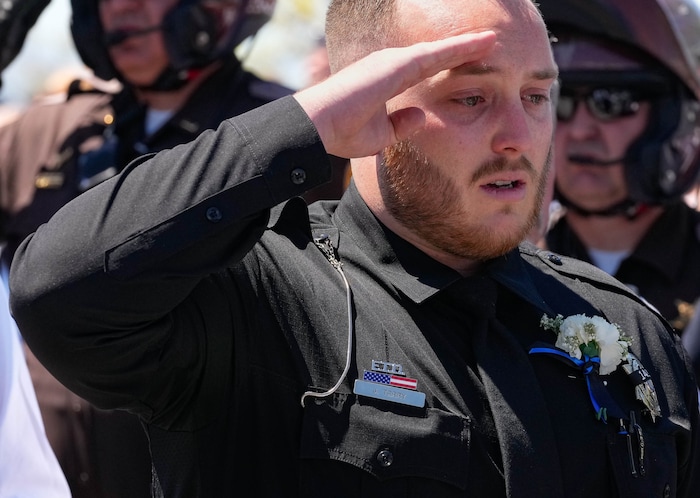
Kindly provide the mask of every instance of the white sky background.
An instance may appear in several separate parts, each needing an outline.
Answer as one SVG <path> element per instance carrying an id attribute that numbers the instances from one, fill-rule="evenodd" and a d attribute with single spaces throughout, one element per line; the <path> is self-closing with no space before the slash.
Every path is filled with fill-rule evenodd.
<path id="1" fill-rule="evenodd" d="M 66 70 L 78 73 L 84 70 L 82 63 L 75 50 L 70 31 L 70 0 L 52 0 L 29 33 L 21 52 L 2 74 L 2 88 L 0 92 L 0 103 L 16 107 L 24 106 L 36 95 L 43 93 L 51 81 Z M 323 18 L 329 0 L 277 0 L 277 7 L 272 21 L 262 29 L 256 38 L 246 62 L 247 66 L 262 77 L 280 82 L 294 89 L 300 88 L 306 84 L 307 80 L 304 58 L 314 47 L 323 34 Z"/>

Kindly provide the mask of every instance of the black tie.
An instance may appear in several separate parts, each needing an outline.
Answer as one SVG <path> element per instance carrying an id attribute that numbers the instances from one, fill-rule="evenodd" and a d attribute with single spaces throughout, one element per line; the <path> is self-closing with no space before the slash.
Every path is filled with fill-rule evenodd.
<path id="1" fill-rule="evenodd" d="M 449 291 L 454 297 L 456 290 L 468 314 L 473 316 L 468 331 L 476 364 L 491 410 L 501 452 L 506 485 L 507 496 L 512 498 L 551 497 L 564 498 L 557 446 L 543 396 L 526 351 L 513 334 L 517 334 L 518 330 L 508 330 L 496 317 L 496 311 L 498 290 L 496 282 L 488 277 L 473 277 L 459 282 Z"/>

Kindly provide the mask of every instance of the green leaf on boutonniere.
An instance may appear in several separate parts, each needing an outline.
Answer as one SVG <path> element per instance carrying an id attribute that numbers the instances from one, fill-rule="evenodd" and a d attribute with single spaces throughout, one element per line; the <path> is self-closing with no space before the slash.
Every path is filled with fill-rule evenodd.
<path id="1" fill-rule="evenodd" d="M 590 343 L 580 344 L 579 348 L 582 354 L 590 358 L 599 357 L 600 355 L 600 349 L 595 342 L 588 342 Z"/>

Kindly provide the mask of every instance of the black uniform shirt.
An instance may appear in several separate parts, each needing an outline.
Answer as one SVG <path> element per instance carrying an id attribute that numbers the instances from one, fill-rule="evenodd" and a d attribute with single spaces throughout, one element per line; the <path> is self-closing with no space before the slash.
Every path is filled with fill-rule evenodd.
<path id="1" fill-rule="evenodd" d="M 12 307 L 29 344 L 61 381 L 101 406 L 129 408 L 146 421 L 156 469 L 165 496 L 232 496 L 241 489 L 253 489 L 256 496 L 505 496 L 519 497 L 694 496 L 698 491 L 698 414 L 695 384 L 668 326 L 618 282 L 591 266 L 524 246 L 485 265 L 479 274 L 466 279 L 397 237 L 378 222 L 352 186 L 340 202 L 315 203 L 309 210 L 300 198 L 274 206 L 329 178 L 328 159 L 313 127 L 293 99 L 286 98 L 226 122 L 190 143 L 133 164 L 119 177 L 94 188 L 64 208 L 21 247 L 11 273 Z M 644 432 L 644 456 L 636 439 L 631 450 L 617 420 L 597 421 L 583 372 L 546 356 L 527 354 L 536 340 L 554 344 L 555 337 L 539 325 L 542 315 L 602 315 L 633 338 L 633 350 L 647 368 L 659 394 L 662 416 L 654 422 L 645 414 L 621 368 L 607 378 L 606 389 L 621 408 L 624 420 L 633 411 Z M 403 404 L 411 395 L 399 391 L 379 399 L 358 392 L 356 381 L 383 364 L 415 381 L 415 392 L 426 394 L 423 406 Z M 315 243 L 328 240 L 342 263 L 342 275 Z M 648 470 L 634 478 L 630 461 Z M 302 395 L 332 391 L 320 398 Z"/>
<path id="2" fill-rule="evenodd" d="M 637 292 L 659 310 L 679 332 L 683 331 L 691 315 L 695 301 L 700 295 L 700 213 L 681 202 L 667 206 L 664 212 L 645 235 L 631 254 L 622 261 L 614 276 Z M 547 235 L 547 244 L 549 249 L 555 252 L 591 262 L 588 251 L 563 216 Z"/>

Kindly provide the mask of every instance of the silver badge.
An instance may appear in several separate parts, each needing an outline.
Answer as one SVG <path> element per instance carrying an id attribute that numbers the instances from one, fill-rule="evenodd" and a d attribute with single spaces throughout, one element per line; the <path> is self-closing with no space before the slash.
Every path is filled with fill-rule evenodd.
<path id="1" fill-rule="evenodd" d="M 661 416 L 661 412 L 656 392 L 650 375 L 637 357 L 631 353 L 627 354 L 626 362 L 621 365 L 635 386 L 635 397 L 646 406 L 653 422 L 656 418 Z"/>

